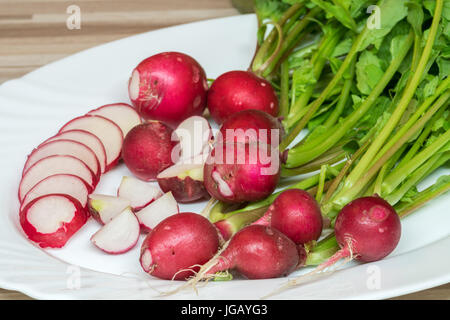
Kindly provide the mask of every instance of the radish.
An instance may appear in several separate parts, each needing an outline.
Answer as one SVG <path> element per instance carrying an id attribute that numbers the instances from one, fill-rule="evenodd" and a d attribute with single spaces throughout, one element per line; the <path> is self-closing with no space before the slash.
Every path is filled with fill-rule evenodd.
<path id="1" fill-rule="evenodd" d="M 284 130 L 280 120 L 263 111 L 251 109 L 249 110 L 244 110 L 231 115 L 224 121 L 220 129 L 218 141 L 236 142 L 240 142 L 242 143 L 259 140 L 265 143 L 271 144 L 274 137 L 277 143 L 281 142 L 284 132 Z"/>
<path id="2" fill-rule="evenodd" d="M 243 71 L 231 71 L 221 75 L 214 81 L 209 90 L 207 104 L 212 117 L 217 124 L 221 124 L 230 116 L 242 110 L 255 109 L 266 112 L 273 116 L 277 116 L 278 112 L 278 101 L 277 96 L 270 83 L 266 80 L 257 76 L 251 72 Z"/>
<path id="3" fill-rule="evenodd" d="M 280 172 L 279 156 L 277 152 L 268 145 L 258 142 L 247 143 L 219 143 L 212 151 L 206 162 L 204 169 L 204 185 L 211 196 L 221 201 L 232 203 L 238 203 L 248 201 L 258 201 L 270 195 L 275 189 L 279 180 Z"/>
<path id="4" fill-rule="evenodd" d="M 66 243 L 87 221 L 88 215 L 86 211 L 76 199 L 68 195 L 58 194 L 49 194 L 36 198 L 27 204 L 20 213 L 20 223 L 24 231 L 30 240 L 37 243 L 41 248 L 58 248 L 63 247 Z"/>
<path id="5" fill-rule="evenodd" d="M 57 174 L 72 174 L 81 178 L 89 187 L 89 192 L 91 192 L 95 189 L 96 183 L 96 179 L 92 171 L 80 160 L 72 156 L 65 156 L 55 155 L 44 158 L 38 161 L 29 168 L 22 178 L 21 182 L 20 182 L 18 195 L 21 202 L 27 193 L 40 181 L 50 176 Z"/>
<path id="6" fill-rule="evenodd" d="M 192 116 L 181 122 L 174 131 L 173 134 L 172 140 L 179 140 L 180 155 L 179 156 L 181 161 L 194 158 L 203 153 L 209 153 L 209 143 L 213 140 L 213 135 L 211 127 L 208 121 L 204 117 L 198 116 Z"/>
<path id="7" fill-rule="evenodd" d="M 120 128 L 122 132 L 124 137 L 134 127 L 142 123 L 140 116 L 133 107 L 127 104 L 123 103 L 118 103 L 116 104 L 110 104 L 102 106 L 98 108 L 87 113 L 89 115 L 97 115 L 102 116 L 112 121 L 117 124 Z"/>
<path id="8" fill-rule="evenodd" d="M 320 208 L 316 200 L 306 191 L 299 189 L 289 189 L 281 193 L 269 207 L 265 215 L 253 224 L 268 225 L 282 232 L 297 244 L 305 244 L 311 241 L 318 240 L 322 232 L 323 221 Z"/>
<path id="9" fill-rule="evenodd" d="M 176 52 L 164 52 L 152 56 L 142 61 L 133 71 L 129 83 L 129 97 L 136 109 L 143 118 L 149 120 L 149 119 L 160 120 L 174 127 L 187 118 L 194 115 L 201 115 L 206 107 L 206 95 L 208 88 L 205 72 L 198 62 L 191 57 L 185 54 Z"/>
<path id="10" fill-rule="evenodd" d="M 140 233 L 140 229 L 138 220 L 130 208 L 127 208 L 97 231 L 91 238 L 91 242 L 97 247 L 103 251 L 110 254 L 122 254 L 132 249 L 136 244 L 139 238 Z"/>
<path id="11" fill-rule="evenodd" d="M 96 115 L 86 115 L 84 116 L 78 117 L 70 121 L 61 128 L 59 132 L 64 132 L 75 129 L 88 131 L 99 138 L 104 146 L 106 153 L 107 162 L 106 171 L 107 171 L 114 167 L 118 163 L 120 156 L 123 140 L 123 135 L 121 130 L 116 123 L 104 117 Z"/>
<path id="12" fill-rule="evenodd" d="M 172 150 L 178 142 L 172 140 L 172 129 L 163 123 L 158 121 L 152 121 L 147 123 L 136 126 L 128 133 L 124 140 L 122 153 L 122 157 L 125 164 L 132 173 L 138 178 L 145 181 L 154 181 L 160 172 L 173 164 L 172 154 Z"/>
<path id="13" fill-rule="evenodd" d="M 53 137 L 46 140 L 43 144 L 49 142 L 59 140 L 71 140 L 79 142 L 85 145 L 91 149 L 95 154 L 99 162 L 101 170 L 101 174 L 105 172 L 107 163 L 106 160 L 106 152 L 104 147 L 102 143 L 98 137 L 87 131 L 83 130 L 71 130 L 62 132 Z"/>
<path id="14" fill-rule="evenodd" d="M 130 206 L 130 201 L 124 198 L 98 194 L 90 194 L 88 197 L 88 209 L 91 214 L 93 218 L 102 224 L 106 224 L 128 207 Z"/>
<path id="15" fill-rule="evenodd" d="M 156 186 L 146 182 L 137 179 L 132 177 L 124 176 L 122 179 L 117 192 L 117 197 L 122 197 L 129 200 L 131 204 L 132 211 L 137 211 L 145 207 L 163 195 L 160 189 Z"/>
<path id="16" fill-rule="evenodd" d="M 213 225 L 204 217 L 195 213 L 184 212 L 170 216 L 161 222 L 148 234 L 143 243 L 141 248 L 140 261 L 142 267 L 145 272 L 153 276 L 163 279 L 185 279 L 193 275 L 200 268 L 197 266 L 205 263 L 212 258 L 219 248 L 219 237 L 217 232 Z"/>
<path id="17" fill-rule="evenodd" d="M 49 156 L 58 155 L 67 155 L 75 157 L 79 159 L 89 167 L 94 174 L 97 183 L 100 177 L 101 171 L 98 159 L 93 151 L 89 148 L 83 144 L 75 141 L 67 140 L 57 140 L 42 144 L 37 148 L 29 155 L 27 160 L 24 166 L 23 174 L 34 164 L 38 161 Z"/>
<path id="18" fill-rule="evenodd" d="M 89 186 L 82 179 L 77 176 L 70 174 L 55 174 L 44 179 L 37 183 L 31 190 L 27 192 L 21 204 L 21 210 L 29 203 L 33 200 L 41 196 L 49 194 L 55 194 L 55 193 L 68 195 L 74 198 L 79 201 L 83 208 L 87 208 L 87 202 L 89 191 Z"/>
<path id="19" fill-rule="evenodd" d="M 159 223 L 166 218 L 179 212 L 179 208 L 177 202 L 171 192 L 168 192 L 150 204 L 146 207 L 136 213 L 138 219 L 141 226 L 141 230 L 148 232 L 152 230 Z"/>

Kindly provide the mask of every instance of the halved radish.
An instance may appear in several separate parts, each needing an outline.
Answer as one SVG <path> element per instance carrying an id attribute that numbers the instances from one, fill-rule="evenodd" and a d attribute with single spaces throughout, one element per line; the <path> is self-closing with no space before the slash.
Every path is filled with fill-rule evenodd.
<path id="1" fill-rule="evenodd" d="M 179 208 L 177 202 L 171 192 L 167 192 L 162 196 L 146 207 L 136 213 L 138 219 L 142 230 L 148 232 L 152 229 L 163 220 L 168 217 L 174 214 L 179 213 Z"/>
<path id="2" fill-rule="evenodd" d="M 177 135 L 172 138 L 177 138 L 180 142 L 180 160 L 182 161 L 185 159 L 192 158 L 200 154 L 202 154 L 207 147 L 213 136 L 211 127 L 208 121 L 204 117 L 198 116 L 191 116 L 180 123 L 173 133 L 175 135 Z"/>
<path id="3" fill-rule="evenodd" d="M 21 204 L 21 210 L 29 203 L 33 200 L 41 196 L 49 194 L 65 194 L 73 197 L 79 201 L 83 208 L 86 208 L 87 204 L 88 197 L 89 191 L 89 187 L 84 180 L 77 176 L 70 174 L 55 174 L 44 179 L 37 183 L 25 196 Z"/>
<path id="4" fill-rule="evenodd" d="M 132 177 L 124 176 L 118 189 L 117 195 L 126 199 L 130 200 L 132 209 L 135 211 L 137 211 L 145 207 L 155 200 L 163 195 L 163 193 L 158 186 L 142 181 Z"/>
<path id="5" fill-rule="evenodd" d="M 50 176 L 57 174 L 72 174 L 77 176 L 84 180 L 89 187 L 89 192 L 91 192 L 95 189 L 96 181 L 94 174 L 81 160 L 72 156 L 66 156 L 54 155 L 40 160 L 28 169 L 22 178 L 19 187 L 19 200 L 22 202 L 26 194 L 40 181 Z"/>
<path id="6" fill-rule="evenodd" d="M 91 115 L 97 115 L 102 116 L 116 123 L 121 129 L 124 137 L 134 127 L 142 123 L 141 118 L 135 109 L 131 106 L 122 102 L 117 104 L 108 104 L 91 111 L 86 114 Z"/>
<path id="7" fill-rule="evenodd" d="M 106 224 L 128 207 L 130 206 L 130 201 L 124 198 L 106 195 L 96 194 L 92 194 L 88 196 L 88 207 L 89 211 L 94 218 L 95 219 L 102 224 Z"/>
<path id="8" fill-rule="evenodd" d="M 99 162 L 101 168 L 101 172 L 104 173 L 106 168 L 106 152 L 104 147 L 101 141 L 98 137 L 91 133 L 87 131 L 83 130 L 71 130 L 62 132 L 46 140 L 44 143 L 57 140 L 70 140 L 77 141 L 84 144 L 92 150 L 95 154 Z"/>
<path id="9" fill-rule="evenodd" d="M 106 152 L 107 163 L 106 172 L 118 163 L 120 156 L 123 140 L 123 135 L 119 126 L 112 121 L 104 117 L 96 115 L 86 115 L 74 119 L 65 124 L 59 131 L 63 132 L 76 129 L 85 130 L 97 136 L 103 144 Z"/>
<path id="10" fill-rule="evenodd" d="M 97 231 L 91 238 L 91 242 L 97 247 L 103 251 L 110 254 L 119 254 L 127 252 L 135 246 L 139 238 L 140 230 L 139 221 L 131 210 L 131 208 L 127 208 Z"/>
<path id="11" fill-rule="evenodd" d="M 38 161 L 49 156 L 56 155 L 68 155 L 73 156 L 79 159 L 85 163 L 94 173 L 98 181 L 100 177 L 101 171 L 100 167 L 99 162 L 94 152 L 88 147 L 82 143 L 71 140 L 57 140 L 45 143 L 41 145 L 37 148 L 29 155 L 27 160 L 24 166 L 23 174 L 34 164 Z"/>
<path id="12" fill-rule="evenodd" d="M 28 238 L 43 248 L 51 247 L 52 248 L 59 248 L 65 245 L 72 235 L 80 229 L 84 225 L 88 218 L 87 212 L 77 200 L 71 196 L 60 194 L 49 194 L 37 198 L 30 202 L 20 213 L 20 222 L 22 227 Z"/>

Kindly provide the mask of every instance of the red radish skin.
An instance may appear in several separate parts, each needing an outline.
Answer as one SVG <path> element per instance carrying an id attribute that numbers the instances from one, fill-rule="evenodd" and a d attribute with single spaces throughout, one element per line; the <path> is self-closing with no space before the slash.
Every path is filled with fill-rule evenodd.
<path id="1" fill-rule="evenodd" d="M 263 217 L 256 221 L 255 224 L 268 225 L 282 232 L 297 244 L 305 244 L 311 241 L 318 240 L 322 232 L 323 225 L 323 221 L 319 205 L 315 199 L 306 191 L 299 189 L 290 189 L 280 193 Z"/>
<path id="2" fill-rule="evenodd" d="M 222 124 L 227 118 L 236 113 L 243 110 L 254 109 L 260 110 L 268 113 L 273 116 L 277 116 L 279 108 L 278 101 L 276 94 L 270 83 L 266 80 L 257 76 L 251 72 L 243 71 L 230 71 L 219 76 L 212 84 L 208 92 L 208 98 L 207 105 L 212 117 L 217 124 Z"/>
<path id="3" fill-rule="evenodd" d="M 160 121 L 152 121 L 134 127 L 127 135 L 124 140 L 122 151 L 122 157 L 125 164 L 132 173 L 138 178 L 145 181 L 155 181 L 158 174 L 159 173 L 173 164 L 172 155 L 172 150 L 176 145 L 178 141 L 172 141 L 172 129 Z"/>
<path id="4" fill-rule="evenodd" d="M 203 69 L 197 61 L 191 57 L 185 54 L 177 52 L 164 52 L 152 56 L 142 61 L 133 71 L 129 83 L 129 97 L 139 114 L 146 120 L 160 120 L 174 127 L 187 118 L 194 115 L 201 115 L 206 107 L 206 96 L 208 88 L 206 75 Z"/>
<path id="5" fill-rule="evenodd" d="M 239 203 L 247 201 L 257 201 L 263 199 L 272 193 L 275 189 L 279 180 L 280 172 L 279 158 L 277 152 L 268 145 L 257 142 L 250 143 L 227 143 L 217 144 L 208 158 L 204 167 L 204 184 L 209 194 L 216 199 L 229 203 Z M 264 155 L 268 159 L 263 159 L 260 155 Z"/>
<path id="6" fill-rule="evenodd" d="M 272 136 L 277 139 L 277 143 L 281 142 L 281 140 L 284 134 L 284 130 L 280 120 L 265 112 L 251 109 L 252 110 L 244 110 L 230 116 L 224 121 L 220 129 L 220 135 L 218 135 L 218 141 L 237 142 L 245 143 L 258 140 L 264 143 L 272 144 Z"/>
<path id="7" fill-rule="evenodd" d="M 62 248 L 72 236 L 86 223 L 88 216 L 87 212 L 76 199 L 70 196 L 61 194 L 48 194 L 35 199 L 28 204 L 20 213 L 20 223 L 24 231 L 28 238 L 43 248 Z"/>
<path id="8" fill-rule="evenodd" d="M 140 263 L 145 272 L 158 278 L 170 280 L 170 279 L 179 280 L 185 279 L 193 275 L 200 268 L 195 265 L 202 265 L 212 258 L 218 250 L 219 246 L 219 237 L 217 232 L 213 225 L 204 217 L 195 213 L 185 212 L 170 216 L 161 222 L 148 234 L 143 243 L 141 248 Z"/>

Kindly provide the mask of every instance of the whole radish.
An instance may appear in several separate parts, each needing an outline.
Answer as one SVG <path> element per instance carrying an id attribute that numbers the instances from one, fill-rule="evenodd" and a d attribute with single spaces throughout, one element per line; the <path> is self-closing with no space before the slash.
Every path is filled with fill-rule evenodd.
<path id="1" fill-rule="evenodd" d="M 206 107 L 206 96 L 208 88 L 207 80 L 204 70 L 196 60 L 185 54 L 177 52 L 164 52 L 152 56 L 139 63 L 137 67 L 133 70 L 129 83 L 129 96 L 134 106 L 140 115 L 145 119 L 161 120 L 174 127 L 183 120 L 194 115 L 201 115 Z"/>
<path id="2" fill-rule="evenodd" d="M 221 124 L 230 116 L 242 110 L 255 109 L 267 112 L 273 116 L 277 116 L 279 108 L 277 96 L 270 83 L 266 80 L 257 76 L 251 72 L 238 70 L 224 73 L 215 80 L 208 91 L 207 105 L 212 117 L 216 123 Z"/>
<path id="3" fill-rule="evenodd" d="M 284 130 L 280 120 L 274 117 L 268 113 L 260 110 L 251 109 L 241 111 L 230 116 L 224 121 L 220 129 L 220 135 L 218 135 L 218 141 L 242 142 L 243 143 L 258 140 L 270 144 L 272 143 L 272 138 L 275 138 L 277 143 L 281 142 L 284 132 Z"/>
<path id="4" fill-rule="evenodd" d="M 151 181 L 156 180 L 157 174 L 173 164 L 171 157 L 172 150 L 178 142 L 171 140 L 172 134 L 172 129 L 163 123 L 158 121 L 150 121 L 139 125 L 130 130 L 124 140 L 122 150 L 122 157 L 125 164 L 132 173 L 138 178 L 145 181 Z"/>
<path id="5" fill-rule="evenodd" d="M 253 224 L 268 225 L 282 232 L 297 244 L 303 244 L 318 239 L 322 232 L 323 224 L 323 220 L 319 206 L 316 200 L 306 191 L 299 189 L 289 189 L 281 193 L 270 206 L 265 215 L 258 220 Z"/>
<path id="6" fill-rule="evenodd" d="M 141 247 L 140 262 L 144 271 L 153 276 L 163 279 L 184 279 L 193 275 L 199 270 L 199 266 L 205 263 L 215 255 L 219 247 L 219 237 L 216 229 L 206 218 L 198 214 L 186 212 L 172 215 L 160 222 L 146 237 Z"/>
<path id="7" fill-rule="evenodd" d="M 276 150 L 272 149 L 269 145 L 258 142 L 242 143 L 230 143 L 218 143 L 209 156 L 204 167 L 203 179 L 206 189 L 211 196 L 219 200 L 230 203 L 238 203 L 248 201 L 258 201 L 270 195 L 275 189 L 279 179 L 280 173 L 279 155 Z"/>

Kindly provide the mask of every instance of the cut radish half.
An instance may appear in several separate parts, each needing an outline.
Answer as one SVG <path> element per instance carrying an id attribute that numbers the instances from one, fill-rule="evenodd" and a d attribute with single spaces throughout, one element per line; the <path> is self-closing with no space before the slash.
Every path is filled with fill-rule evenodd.
<path id="1" fill-rule="evenodd" d="M 209 143 L 213 136 L 211 128 L 208 121 L 204 117 L 198 116 L 191 116 L 180 123 L 174 131 L 174 133 L 180 142 L 180 160 L 191 158 L 203 153 L 205 149 L 207 149 Z"/>
<path id="2" fill-rule="evenodd" d="M 49 194 L 55 194 L 55 193 L 68 195 L 78 200 L 85 209 L 87 205 L 88 196 L 89 192 L 89 186 L 82 179 L 77 176 L 68 174 L 57 174 L 48 177 L 42 180 L 35 185 L 25 196 L 22 202 L 21 206 L 21 210 L 29 203 L 33 200 L 41 196 Z"/>
<path id="3" fill-rule="evenodd" d="M 102 224 L 106 224 L 128 207 L 130 206 L 130 201 L 124 198 L 106 195 L 96 194 L 91 194 L 88 198 L 88 208 L 90 213 L 96 220 Z"/>
<path id="4" fill-rule="evenodd" d="M 55 155 L 40 160 L 28 169 L 22 178 L 19 187 L 19 200 L 22 202 L 26 194 L 40 181 L 50 176 L 57 174 L 72 174 L 77 176 L 84 180 L 89 187 L 89 192 L 92 192 L 95 188 L 96 179 L 92 171 L 79 159 L 72 156 L 63 156 Z"/>
<path id="5" fill-rule="evenodd" d="M 142 123 L 142 121 L 139 115 L 135 109 L 131 106 L 127 104 L 123 103 L 117 104 L 111 104 L 103 106 L 89 112 L 88 111 L 88 115 L 97 115 L 102 116 L 116 123 L 121 129 L 124 137 L 134 127 Z"/>
<path id="6" fill-rule="evenodd" d="M 159 188 L 159 187 L 132 177 L 124 176 L 119 187 L 117 194 L 120 197 L 130 200 L 132 209 L 135 211 L 137 211 L 145 207 L 155 200 L 163 195 L 163 192 Z"/>
<path id="7" fill-rule="evenodd" d="M 103 251 L 110 254 L 119 254 L 127 252 L 135 246 L 139 238 L 140 232 L 140 228 L 138 220 L 130 208 L 127 208 L 97 231 L 91 238 L 91 242 L 97 247 Z"/>
<path id="8" fill-rule="evenodd" d="M 136 215 L 143 230 L 148 232 L 155 227 L 163 220 L 168 217 L 174 214 L 179 213 L 179 208 L 177 202 L 171 192 L 167 192 L 162 196 L 146 207 L 136 213 Z"/>
<path id="9" fill-rule="evenodd" d="M 76 129 L 85 130 L 93 134 L 99 138 L 104 146 L 106 153 L 107 164 L 106 171 L 107 171 L 113 167 L 118 163 L 120 156 L 123 140 L 123 135 L 121 129 L 112 121 L 104 117 L 96 115 L 85 115 L 72 120 L 63 126 L 59 132 L 63 132 Z"/>
<path id="10" fill-rule="evenodd" d="M 101 173 L 104 173 L 106 168 L 106 152 L 104 147 L 101 141 L 98 137 L 91 133 L 87 131 L 83 130 L 71 130 L 62 132 L 53 137 L 50 138 L 43 143 L 58 140 L 70 140 L 77 141 L 84 144 L 92 150 L 96 155 L 100 165 L 101 169 Z"/>
<path id="11" fill-rule="evenodd" d="M 37 198 L 30 202 L 20 213 L 20 222 L 23 229 L 29 239 L 37 243 L 40 247 L 44 248 L 48 247 L 57 248 L 64 246 L 74 233 L 78 231 L 85 223 L 88 217 L 86 210 L 82 206 L 76 199 L 70 196 L 61 194 L 49 194 Z"/>
<path id="12" fill-rule="evenodd" d="M 85 163 L 94 173 L 98 181 L 100 177 L 101 171 L 100 167 L 99 162 L 94 152 L 88 147 L 82 143 L 70 140 L 57 140 L 42 144 L 37 148 L 29 155 L 24 167 L 23 174 L 34 164 L 38 161 L 49 156 L 58 155 L 66 155 L 73 156 L 79 159 Z"/>

